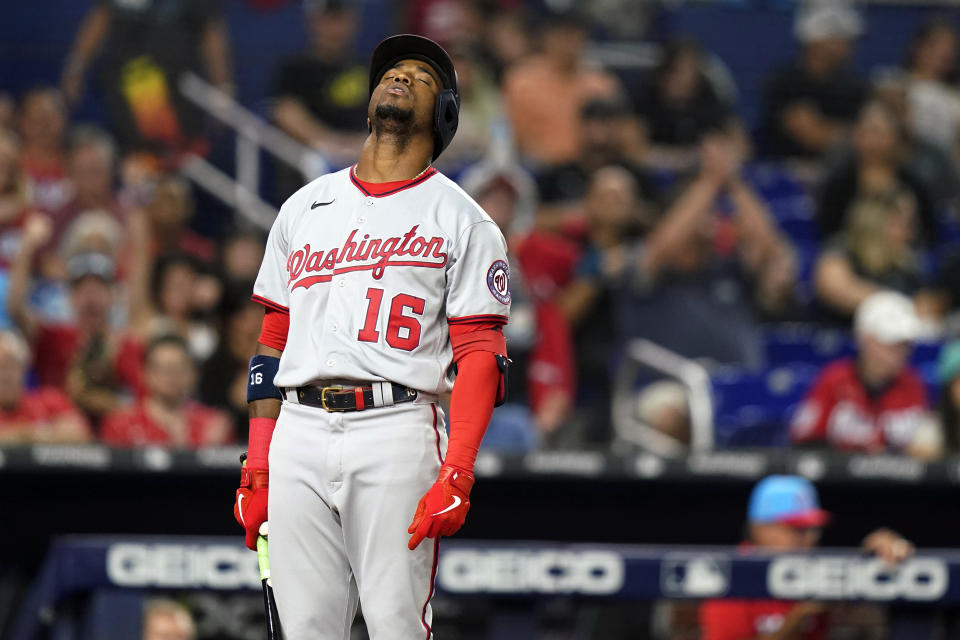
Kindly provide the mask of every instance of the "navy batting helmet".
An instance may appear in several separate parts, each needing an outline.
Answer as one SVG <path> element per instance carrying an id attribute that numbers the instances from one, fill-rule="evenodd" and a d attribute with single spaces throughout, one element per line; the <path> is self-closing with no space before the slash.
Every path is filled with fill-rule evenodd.
<path id="1" fill-rule="evenodd" d="M 385 72 L 398 62 L 405 59 L 418 59 L 428 63 L 438 74 L 444 87 L 437 96 L 434 111 L 434 142 L 433 161 L 437 158 L 453 139 L 458 126 L 460 102 L 459 80 L 451 58 L 441 46 L 427 38 L 411 34 L 401 34 L 384 39 L 373 51 L 370 68 L 369 90 L 371 95 Z"/>

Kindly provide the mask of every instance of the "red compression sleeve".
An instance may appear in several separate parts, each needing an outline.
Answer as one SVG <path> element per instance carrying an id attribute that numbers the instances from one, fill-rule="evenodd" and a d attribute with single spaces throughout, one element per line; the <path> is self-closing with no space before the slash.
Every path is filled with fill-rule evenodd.
<path id="1" fill-rule="evenodd" d="M 496 354 L 506 355 L 506 348 L 505 339 L 502 330 L 502 322 L 490 321 L 481 321 L 461 324 L 449 324 L 449 331 L 450 339 L 453 352 L 453 360 L 459 364 L 460 360 L 467 355 L 476 351 L 485 351 Z"/>
<path id="2" fill-rule="evenodd" d="M 282 351 L 284 350 L 289 329 L 289 314 L 272 308 L 266 308 L 260 335 L 258 341 L 264 345 Z"/>
<path id="3" fill-rule="evenodd" d="M 273 431 L 276 425 L 276 419 L 263 417 L 256 417 L 249 420 L 249 435 L 247 461 L 247 467 L 251 469 L 268 469 L 268 454 Z"/>
<path id="4" fill-rule="evenodd" d="M 457 362 L 458 371 L 450 401 L 450 433 L 447 453 L 444 464 L 472 474 L 475 459 L 492 413 L 500 379 L 500 372 L 493 354 L 488 351 L 476 351 L 465 356 Z"/>

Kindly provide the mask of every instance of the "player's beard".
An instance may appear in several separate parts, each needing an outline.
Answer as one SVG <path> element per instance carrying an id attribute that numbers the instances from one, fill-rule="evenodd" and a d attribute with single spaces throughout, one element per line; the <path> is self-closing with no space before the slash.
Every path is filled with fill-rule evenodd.
<path id="1" fill-rule="evenodd" d="M 419 128 L 415 118 L 415 113 L 413 109 L 404 109 L 392 104 L 380 104 L 376 106 L 373 119 L 373 128 L 379 140 L 389 143 L 397 147 L 398 151 L 403 151 Z"/>

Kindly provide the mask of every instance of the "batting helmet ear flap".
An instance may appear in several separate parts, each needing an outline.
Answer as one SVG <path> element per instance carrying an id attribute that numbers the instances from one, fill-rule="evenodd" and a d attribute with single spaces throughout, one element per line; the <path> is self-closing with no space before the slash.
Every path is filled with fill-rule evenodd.
<path id="1" fill-rule="evenodd" d="M 453 90 L 445 89 L 437 95 L 435 106 L 435 121 L 434 125 L 435 137 L 433 160 L 437 159 L 442 152 L 451 142 L 458 128 L 459 116 L 459 98 Z"/>

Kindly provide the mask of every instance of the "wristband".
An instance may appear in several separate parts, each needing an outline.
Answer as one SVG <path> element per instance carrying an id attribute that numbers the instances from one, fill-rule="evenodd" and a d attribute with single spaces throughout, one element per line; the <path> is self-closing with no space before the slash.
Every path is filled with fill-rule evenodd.
<path id="1" fill-rule="evenodd" d="M 249 372 L 247 388 L 247 402 L 250 403 L 257 400 L 266 399 L 283 399 L 281 392 L 274 384 L 274 379 L 279 367 L 279 358 L 272 356 L 259 354 L 252 357 L 249 364 Z"/>

